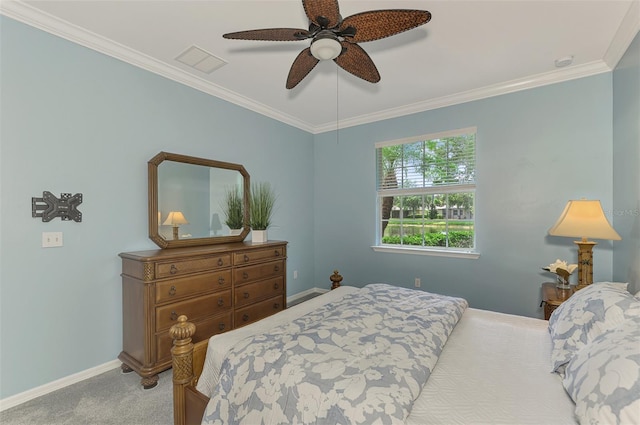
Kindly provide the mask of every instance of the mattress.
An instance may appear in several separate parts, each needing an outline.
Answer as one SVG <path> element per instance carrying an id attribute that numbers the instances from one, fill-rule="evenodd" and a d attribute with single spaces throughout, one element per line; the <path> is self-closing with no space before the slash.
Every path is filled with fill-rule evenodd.
<path id="1" fill-rule="evenodd" d="M 451 334 L 427 383 L 415 403 L 407 422 L 408 425 L 440 424 L 516 424 L 575 425 L 574 412 L 575 405 L 564 389 L 560 376 L 551 372 L 551 340 L 547 329 L 548 321 L 468 308 Z"/>
<path id="2" fill-rule="evenodd" d="M 429 379 L 415 403 L 406 425 L 443 424 L 543 424 L 553 425 L 576 424 L 573 413 L 575 405 L 564 390 L 559 375 L 551 372 L 550 356 L 551 342 L 547 329 L 548 321 L 468 308 L 451 334 Z M 353 287 L 343 286 L 255 323 L 233 331 L 210 337 L 203 372 L 197 385 L 199 391 L 210 397 L 216 385 L 222 363 L 227 351 L 236 343 L 243 339 L 295 319 L 318 307 L 359 290 Z"/>

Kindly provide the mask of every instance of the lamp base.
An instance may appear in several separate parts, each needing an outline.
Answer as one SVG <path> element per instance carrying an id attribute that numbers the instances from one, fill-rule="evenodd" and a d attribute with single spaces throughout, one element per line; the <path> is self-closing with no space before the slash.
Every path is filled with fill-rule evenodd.
<path id="1" fill-rule="evenodd" d="M 582 241 L 573 241 L 578 247 L 578 290 L 593 283 L 593 247 L 598 243 L 583 239 Z"/>

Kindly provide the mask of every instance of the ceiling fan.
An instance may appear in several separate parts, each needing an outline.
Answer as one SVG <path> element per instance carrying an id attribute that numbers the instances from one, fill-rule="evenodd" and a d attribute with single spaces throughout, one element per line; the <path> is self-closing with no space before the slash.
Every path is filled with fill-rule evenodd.
<path id="1" fill-rule="evenodd" d="M 338 0 L 302 0 L 303 7 L 310 22 L 309 29 L 279 28 L 248 30 L 224 34 L 223 38 L 232 39 L 274 41 L 297 41 L 311 39 L 311 45 L 298 54 L 292 65 L 286 81 L 286 89 L 292 89 L 305 78 L 320 60 L 332 60 L 343 69 L 356 76 L 372 83 L 380 82 L 380 75 L 375 65 L 369 56 L 357 43 L 372 41 L 391 36 L 417 27 L 430 21 L 431 13 L 427 11 L 406 9 L 376 10 L 355 14 L 343 19 L 340 14 Z"/>

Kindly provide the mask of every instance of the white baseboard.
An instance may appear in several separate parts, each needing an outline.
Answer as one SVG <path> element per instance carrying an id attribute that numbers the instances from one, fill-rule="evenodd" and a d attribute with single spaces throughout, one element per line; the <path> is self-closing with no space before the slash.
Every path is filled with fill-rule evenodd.
<path id="1" fill-rule="evenodd" d="M 117 359 L 57 380 L 7 398 L 0 400 L 0 412 L 57 390 L 116 368 L 121 366 L 121 362 Z M 297 300 L 313 294 L 321 294 L 329 291 L 323 288 L 311 288 L 311 289 L 298 293 L 287 298 L 287 304 L 293 303 Z"/>
<path id="2" fill-rule="evenodd" d="M 315 287 L 305 291 L 296 294 L 289 297 L 287 297 L 287 305 L 288 305 L 296 301 L 309 295 L 316 294 L 322 294 L 330 291 L 328 289 L 320 288 Z"/>
<path id="3" fill-rule="evenodd" d="M 0 412 L 28 401 L 68 386 L 119 367 L 122 363 L 117 359 L 98 366 L 82 371 L 18 394 L 0 400 Z"/>

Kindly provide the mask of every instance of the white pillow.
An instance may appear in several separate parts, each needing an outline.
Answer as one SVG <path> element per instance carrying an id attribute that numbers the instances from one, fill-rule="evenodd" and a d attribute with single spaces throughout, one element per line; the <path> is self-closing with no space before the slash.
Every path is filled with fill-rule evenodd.
<path id="1" fill-rule="evenodd" d="M 601 334 L 620 325 L 631 317 L 640 317 L 640 300 L 631 295 L 626 289 L 627 283 L 598 282 L 578 291 L 556 309 L 552 314 L 549 320 L 549 330 L 552 341 L 552 350 L 551 355 L 552 371 L 562 373 L 565 366 L 578 351 Z"/>
<path id="2" fill-rule="evenodd" d="M 640 316 L 631 319 L 619 326 L 600 335 L 578 352 L 567 364 L 563 384 L 568 393 L 576 404 L 575 413 L 581 424 L 640 424 Z"/>

